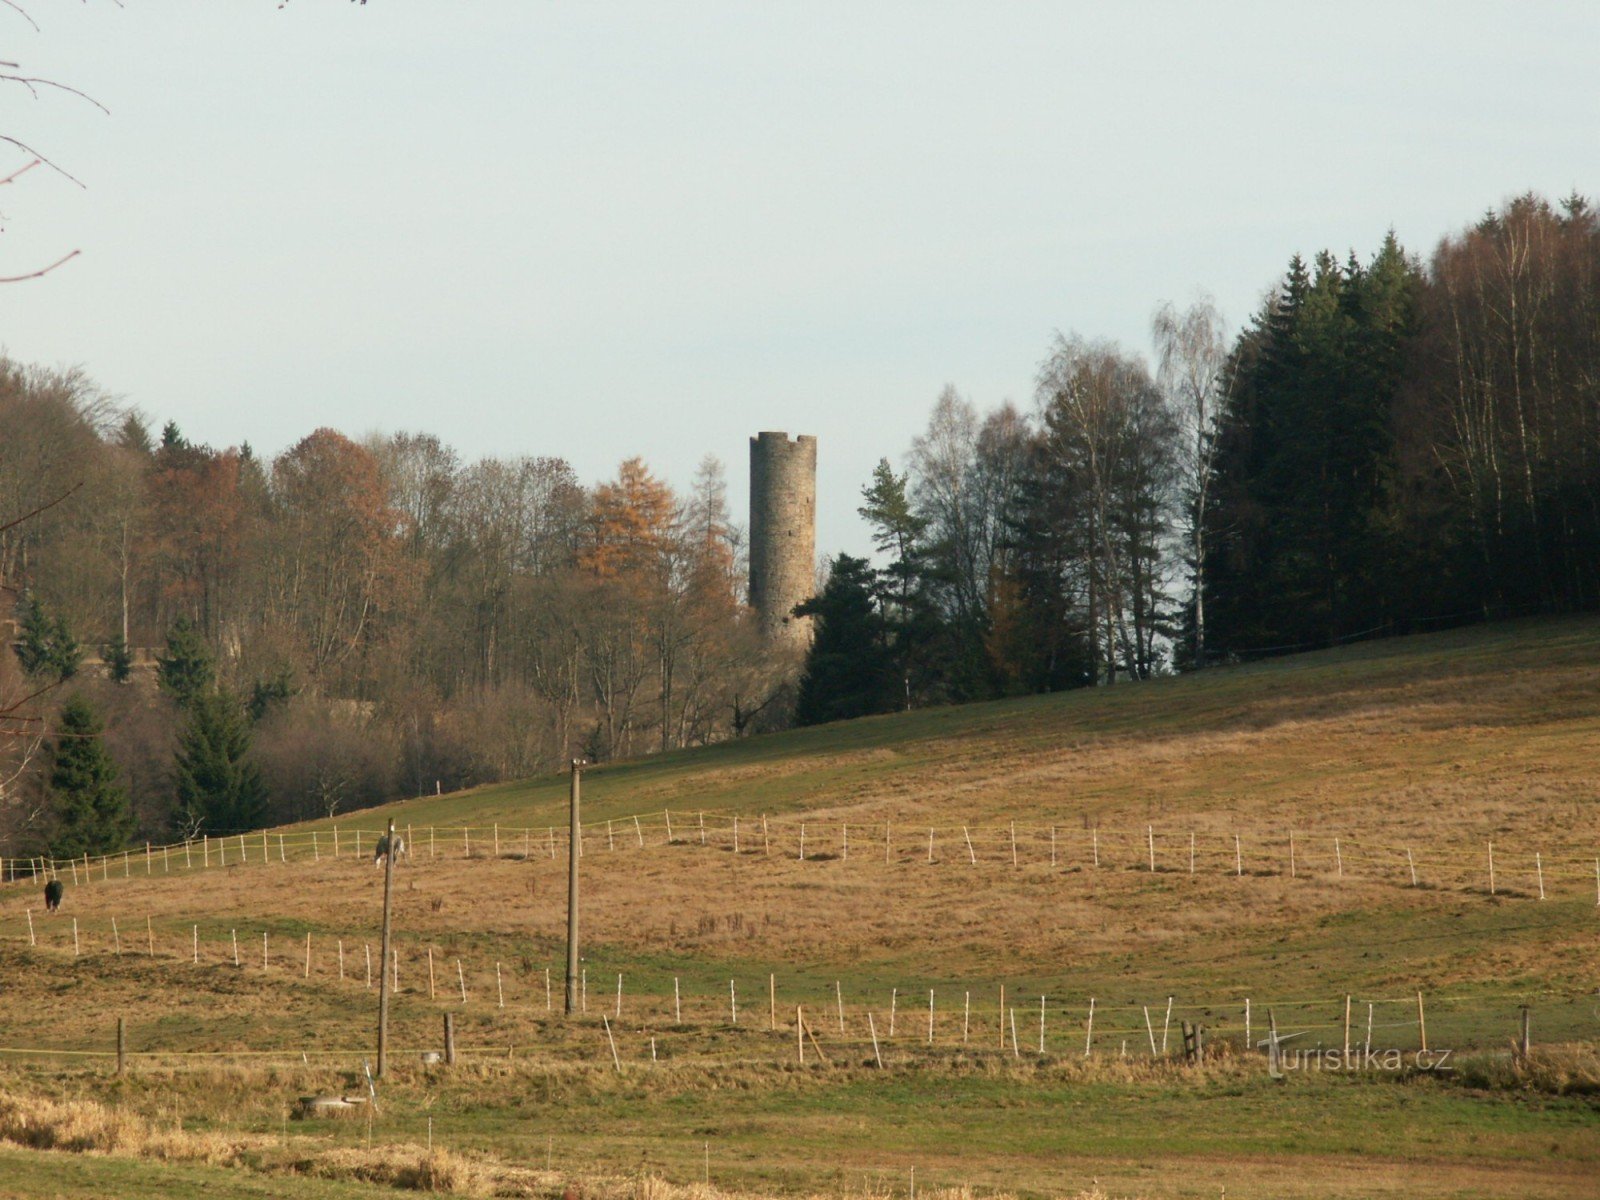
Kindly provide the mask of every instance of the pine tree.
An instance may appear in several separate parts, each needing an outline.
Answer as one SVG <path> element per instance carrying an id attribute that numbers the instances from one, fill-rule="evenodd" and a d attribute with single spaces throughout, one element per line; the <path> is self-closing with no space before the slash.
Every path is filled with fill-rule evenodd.
<path id="1" fill-rule="evenodd" d="M 24 601 L 22 618 L 19 624 L 17 654 L 23 668 L 31 677 L 43 674 L 50 660 L 50 646 L 53 633 L 53 625 L 37 598 L 30 597 Z"/>
<path id="2" fill-rule="evenodd" d="M 65 682 L 76 674 L 84 653 L 63 617 L 50 615 L 36 598 L 31 597 L 25 604 L 23 618 L 20 624 L 17 653 L 24 668 L 31 676 Z"/>
<path id="3" fill-rule="evenodd" d="M 886 627 L 874 601 L 874 574 L 867 561 L 842 554 L 833 562 L 829 580 L 821 595 L 808 600 L 795 608 L 796 615 L 815 617 L 814 634 L 799 687 L 795 715 L 796 724 L 807 725 L 889 711 L 896 707 L 897 671 L 886 644 Z"/>
<path id="4" fill-rule="evenodd" d="M 177 801 L 175 817 L 180 832 L 189 837 L 204 829 L 213 833 L 241 832 L 258 826 L 266 813 L 267 793 L 259 768 L 249 757 L 251 742 L 250 728 L 238 700 L 221 689 L 198 692 L 189 702 L 190 720 L 181 737 L 173 774 Z"/>
<path id="5" fill-rule="evenodd" d="M 166 654 L 157 656 L 157 678 L 159 687 L 173 695 L 181 707 L 188 707 L 212 684 L 213 668 L 210 654 L 198 630 L 187 617 L 180 617 L 166 635 Z"/>
<path id="6" fill-rule="evenodd" d="M 112 680 L 117 683 L 125 683 L 130 679 L 133 660 L 132 651 L 119 631 L 102 649 L 102 657 Z"/>
<path id="7" fill-rule="evenodd" d="M 100 741 L 101 725 L 91 705 L 80 696 L 72 696 L 63 707 L 49 785 L 56 830 L 49 849 L 54 857 L 69 858 L 85 854 L 104 854 L 122 848 L 133 833 L 134 823 L 126 792 L 117 784 L 117 768 Z"/>

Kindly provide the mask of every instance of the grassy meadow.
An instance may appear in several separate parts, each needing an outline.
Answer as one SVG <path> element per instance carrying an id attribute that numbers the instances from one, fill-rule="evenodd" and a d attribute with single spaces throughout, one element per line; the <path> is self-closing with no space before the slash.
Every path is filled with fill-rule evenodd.
<path id="1" fill-rule="evenodd" d="M 583 1012 L 563 1018 L 566 776 L 418 799 L 245 840 L 98 864 L 48 918 L 33 884 L 0 886 L 0 1195 L 370 1195 L 399 1187 L 515 1195 L 846 1195 L 927 1196 L 1581 1196 L 1600 1175 L 1600 620 L 1520 622 L 1360 646 L 1132 686 L 894 715 L 591 768 L 584 774 Z M 373 836 L 391 816 L 412 842 L 396 873 L 391 1066 L 373 1122 L 289 1120 L 298 1096 L 362 1092 L 373 1041 L 382 874 L 371 863 Z M 1273 1025 L 1294 1049 L 1398 1051 L 1400 1069 L 1290 1070 L 1273 1079 L 1258 1045 Z M 96 1115 L 76 1154 L 42 1153 L 50 1102 Z M 422 1063 L 452 1011 L 461 1060 L 454 1068 Z M 1203 1026 L 1210 1053 L 1199 1068 L 1182 1063 L 1183 1023 Z M 126 1020 L 130 1074 L 113 1076 L 116 1018 Z M 1531 1011 L 1533 1055 L 1512 1056 L 1523 1007 Z M 800 1063 L 796 1011 L 811 1029 Z"/>

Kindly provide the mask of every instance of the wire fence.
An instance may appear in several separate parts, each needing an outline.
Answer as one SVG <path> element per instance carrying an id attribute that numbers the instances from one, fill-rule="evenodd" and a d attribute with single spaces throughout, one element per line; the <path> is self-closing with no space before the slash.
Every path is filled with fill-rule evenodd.
<path id="1" fill-rule="evenodd" d="M 1024 979 L 873 985 L 821 980 L 788 967 L 709 982 L 706 964 L 611 968 L 586 962 L 575 979 L 573 1019 L 564 1020 L 565 981 L 559 966 L 450 950 L 434 940 L 398 937 L 385 964 L 374 939 L 251 928 L 182 927 L 52 918 L 35 926 L 29 918 L 28 971 L 132 960 L 127 966 L 194 970 L 194 981 L 227 972 L 274 991 L 285 1011 L 295 1007 L 291 987 L 312 986 L 375 999 L 383 971 L 407 1020 L 446 1012 L 473 1016 L 475 1034 L 498 1056 L 589 1061 L 596 1050 L 616 1047 L 616 1061 L 784 1061 L 803 1019 L 819 1055 L 843 1054 L 843 1061 L 947 1064 L 953 1055 L 995 1054 L 1010 1060 L 1105 1056 L 1160 1059 L 1181 1052 L 1185 1023 L 1236 1051 L 1265 1050 L 1269 1041 L 1298 1047 L 1402 1051 L 1499 1047 L 1518 1034 L 1524 1008 L 1539 1012 L 1539 1033 L 1550 1040 L 1592 1042 L 1600 1035 L 1600 995 L 1588 990 L 1407 988 L 1396 993 L 1314 996 L 1246 991 L 1197 997 L 1180 989 L 1093 995 Z M 216 1059 L 347 1054 L 324 1046 L 236 1047 L 230 1024 L 227 1049 L 146 1048 L 140 1054 Z M 34 1045 L 0 1044 L 0 1057 L 103 1055 L 112 1051 L 41 1038 Z M 0 1027 L 7 1044 L 15 1040 L 25 1013 L 14 1009 Z M 192 1044 L 206 1040 L 203 1018 L 182 1034 Z"/>
<path id="2" fill-rule="evenodd" d="M 585 823 L 580 830 L 579 854 L 657 851 L 698 847 L 751 859 L 787 860 L 818 865 L 1039 868 L 1071 873 L 1093 870 L 1146 870 L 1151 874 L 1342 879 L 1538 899 L 1590 895 L 1600 908 L 1600 858 L 1593 843 L 1569 835 L 1554 846 L 1509 848 L 1486 838 L 1481 847 L 1387 844 L 1321 830 L 1223 830 L 1147 825 L 1141 829 L 1015 824 L 924 825 L 750 816 L 721 811 L 665 811 Z M 42 856 L 0 859 L 0 890 L 61 878 L 80 885 L 249 865 L 285 865 L 374 856 L 384 829 L 334 826 L 321 830 L 252 831 L 62 860 Z M 397 826 L 411 859 L 433 861 L 455 857 L 530 862 L 563 860 L 568 849 L 564 827 Z"/>

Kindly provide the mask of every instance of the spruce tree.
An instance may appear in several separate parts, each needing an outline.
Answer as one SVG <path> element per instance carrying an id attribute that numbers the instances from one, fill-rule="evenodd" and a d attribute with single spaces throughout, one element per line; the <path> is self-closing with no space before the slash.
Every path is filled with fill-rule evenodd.
<path id="1" fill-rule="evenodd" d="M 175 697 L 180 707 L 188 707 L 212 684 L 213 668 L 210 654 L 199 631 L 187 617 L 179 617 L 166 636 L 166 653 L 157 657 L 157 674 L 158 686 Z"/>
<path id="2" fill-rule="evenodd" d="M 54 753 L 49 785 L 56 830 L 49 847 L 52 857 L 70 858 L 86 854 L 105 854 L 124 847 L 133 833 L 134 823 L 127 795 L 117 781 L 117 768 L 99 739 L 102 727 L 90 703 L 76 694 L 67 701 L 60 714 L 59 738 Z"/>
<path id="3" fill-rule="evenodd" d="M 39 678 L 65 681 L 75 675 L 83 657 L 83 650 L 73 635 L 64 618 L 51 616 L 37 598 L 31 597 L 26 601 L 20 626 L 17 651 L 20 662 L 29 675 Z"/>
<path id="4" fill-rule="evenodd" d="M 797 695 L 795 722 L 800 725 L 815 724 L 893 710 L 896 706 L 896 665 L 887 648 L 885 625 L 873 599 L 874 573 L 867 561 L 842 554 L 835 560 L 824 592 L 795 607 L 796 615 L 815 617 L 814 634 Z"/>
<path id="5" fill-rule="evenodd" d="M 130 679 L 133 660 L 132 651 L 119 631 L 102 650 L 102 658 L 113 681 L 117 683 L 125 683 Z"/>
<path id="6" fill-rule="evenodd" d="M 173 774 L 177 801 L 175 816 L 180 831 L 188 837 L 204 829 L 215 834 L 244 831 L 258 826 L 266 813 L 267 792 L 258 766 L 249 758 L 251 730 L 237 699 L 222 689 L 202 691 L 189 701 L 189 722 L 181 737 Z"/>

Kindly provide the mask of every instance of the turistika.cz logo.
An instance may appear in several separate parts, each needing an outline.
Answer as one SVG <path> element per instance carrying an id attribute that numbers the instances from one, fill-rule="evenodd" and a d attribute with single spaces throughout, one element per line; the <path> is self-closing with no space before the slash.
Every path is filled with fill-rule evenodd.
<path id="1" fill-rule="evenodd" d="M 1335 1072 L 1420 1070 L 1425 1071 L 1450 1071 L 1449 1060 L 1453 1052 L 1449 1050 L 1419 1050 L 1407 1052 L 1396 1048 L 1375 1048 L 1369 1045 L 1346 1050 L 1340 1047 L 1287 1047 L 1283 1044 L 1304 1034 L 1289 1034 L 1265 1039 L 1257 1045 L 1267 1052 L 1270 1077 L 1283 1079 L 1289 1071 Z"/>

